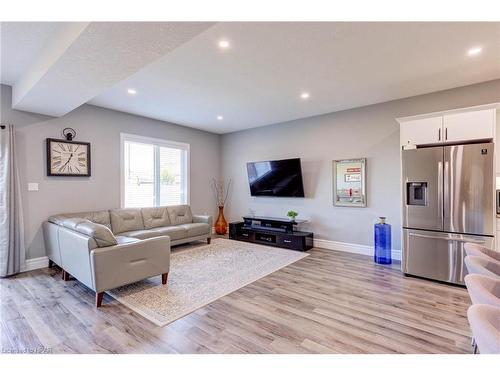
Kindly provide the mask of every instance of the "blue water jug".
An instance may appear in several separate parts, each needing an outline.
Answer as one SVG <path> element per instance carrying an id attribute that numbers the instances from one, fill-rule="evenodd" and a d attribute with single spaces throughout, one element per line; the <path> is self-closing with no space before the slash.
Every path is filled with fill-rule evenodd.
<path id="1" fill-rule="evenodd" d="M 380 221 L 374 225 L 374 240 L 375 244 L 374 261 L 380 264 L 391 264 L 392 261 L 391 256 L 391 226 L 385 222 L 386 217 L 379 217 Z"/>

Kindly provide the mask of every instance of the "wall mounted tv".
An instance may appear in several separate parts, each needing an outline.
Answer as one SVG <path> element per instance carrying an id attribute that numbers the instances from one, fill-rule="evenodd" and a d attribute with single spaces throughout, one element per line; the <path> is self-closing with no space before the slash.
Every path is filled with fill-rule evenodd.
<path id="1" fill-rule="evenodd" d="M 304 197 L 304 193 L 300 158 L 278 160 L 255 162 L 247 162 L 247 169 L 251 195 L 254 196 L 285 197 Z"/>

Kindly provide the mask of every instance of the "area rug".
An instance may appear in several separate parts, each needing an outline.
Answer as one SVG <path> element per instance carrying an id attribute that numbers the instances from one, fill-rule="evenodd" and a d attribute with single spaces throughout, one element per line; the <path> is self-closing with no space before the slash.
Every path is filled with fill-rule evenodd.
<path id="1" fill-rule="evenodd" d="M 106 292 L 128 307 L 159 326 L 164 326 L 234 291 L 307 256 L 307 254 L 301 252 L 220 238 L 216 238 L 208 245 L 185 248 L 172 251 L 171 262 L 167 285 L 161 285 L 161 277 L 155 277 Z"/>

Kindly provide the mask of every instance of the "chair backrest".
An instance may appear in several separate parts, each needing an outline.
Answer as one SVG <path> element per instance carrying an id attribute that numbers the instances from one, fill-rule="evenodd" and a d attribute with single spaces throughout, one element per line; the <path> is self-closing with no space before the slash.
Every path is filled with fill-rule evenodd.
<path id="1" fill-rule="evenodd" d="M 159 227 L 163 227 L 171 225 L 169 214 L 165 205 L 161 207 L 154 207 L 142 208 L 141 211 L 143 219 L 145 229 L 150 229 Z"/>
<path id="2" fill-rule="evenodd" d="M 464 248 L 465 250 L 467 255 L 476 256 L 487 256 L 494 259 L 495 260 L 500 261 L 500 252 L 482 245 L 477 244 L 468 242 L 464 244 Z"/>
<path id="3" fill-rule="evenodd" d="M 469 274 L 479 274 L 496 278 L 500 278 L 500 262 L 496 261 L 493 259 L 481 256 L 473 256 L 467 255 L 465 259 L 466 266 Z"/>
<path id="4" fill-rule="evenodd" d="M 63 221 L 70 218 L 79 218 L 86 219 L 97 224 L 105 225 L 111 230 L 110 210 L 99 210 L 97 211 L 80 212 L 72 213 L 66 213 L 54 215 L 48 218 L 48 221 L 61 226 Z"/>
<path id="5" fill-rule="evenodd" d="M 140 208 L 132 208 L 128 209 L 116 209 L 110 210 L 111 226 L 114 234 L 145 229 L 142 214 Z"/>

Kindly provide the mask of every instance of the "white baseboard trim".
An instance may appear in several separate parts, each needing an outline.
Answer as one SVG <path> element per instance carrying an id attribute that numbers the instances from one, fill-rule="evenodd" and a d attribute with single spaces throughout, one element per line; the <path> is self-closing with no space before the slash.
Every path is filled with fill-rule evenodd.
<path id="1" fill-rule="evenodd" d="M 373 256 L 374 252 L 374 248 L 372 246 L 348 243 L 328 240 L 320 239 L 314 239 L 314 247 L 322 248 L 324 249 L 340 251 L 365 255 L 369 256 Z M 49 260 L 47 256 L 42 257 L 26 259 L 25 266 L 21 270 L 21 272 L 25 272 L 29 271 L 48 267 Z M 393 249 L 392 252 L 392 258 L 396 260 L 401 260 L 401 250 Z M 212 232 L 215 233 L 215 230 Z"/>
<path id="2" fill-rule="evenodd" d="M 314 239 L 314 247 L 322 248 L 324 249 L 340 251 L 353 253 L 365 255 L 373 257 L 374 253 L 374 247 L 372 246 L 356 244 L 335 241 L 320 239 Z M 392 249 L 392 259 L 397 260 L 401 260 L 401 250 L 396 249 Z"/>
<path id="3" fill-rule="evenodd" d="M 25 263 L 25 267 L 21 268 L 21 272 L 25 272 L 42 268 L 44 268 L 48 267 L 49 260 L 47 256 L 43 256 L 45 257 L 42 257 L 27 259 Z"/>

